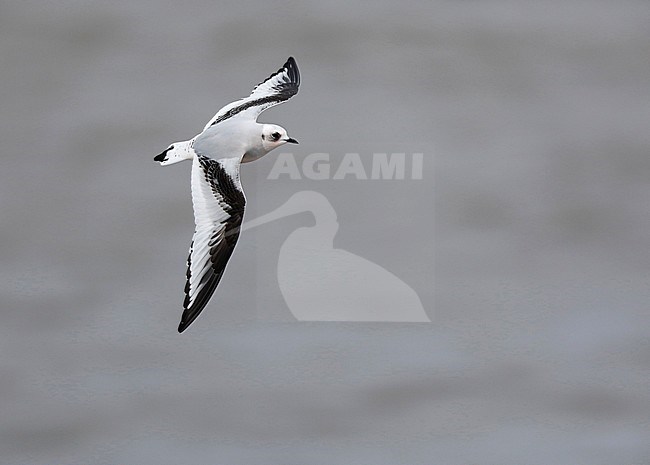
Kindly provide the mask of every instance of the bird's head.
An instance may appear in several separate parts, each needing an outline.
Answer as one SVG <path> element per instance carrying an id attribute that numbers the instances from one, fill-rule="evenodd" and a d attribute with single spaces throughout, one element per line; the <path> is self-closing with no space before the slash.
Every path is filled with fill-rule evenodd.
<path id="1" fill-rule="evenodd" d="M 289 137 L 286 130 L 279 125 L 265 124 L 262 127 L 262 132 L 261 136 L 262 140 L 262 146 L 266 152 L 268 152 L 284 144 L 289 143 L 298 144 L 298 141 Z"/>

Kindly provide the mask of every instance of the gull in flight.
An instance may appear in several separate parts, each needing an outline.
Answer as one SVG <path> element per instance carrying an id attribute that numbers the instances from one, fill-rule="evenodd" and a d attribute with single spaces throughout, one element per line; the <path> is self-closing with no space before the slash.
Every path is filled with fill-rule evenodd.
<path id="1" fill-rule="evenodd" d="M 300 75 L 295 59 L 291 56 L 280 69 L 255 87 L 249 96 L 226 105 L 206 124 L 202 132 L 190 140 L 173 143 L 154 159 L 164 166 L 192 159 L 191 184 L 192 198 L 195 220 L 195 229 L 187 262 L 184 309 L 178 329 L 181 333 L 196 319 L 207 304 L 223 275 L 225 268 L 238 240 L 246 201 L 240 181 L 240 164 L 256 160 L 274 149 L 287 143 L 299 143 L 294 139 L 289 137 L 285 129 L 277 125 L 257 123 L 257 118 L 264 110 L 288 100 L 299 91 Z"/>

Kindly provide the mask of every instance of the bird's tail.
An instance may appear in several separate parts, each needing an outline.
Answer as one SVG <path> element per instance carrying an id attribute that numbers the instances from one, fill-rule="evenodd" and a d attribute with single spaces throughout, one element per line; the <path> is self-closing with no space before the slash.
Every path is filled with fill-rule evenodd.
<path id="1" fill-rule="evenodd" d="M 173 144 L 167 149 L 155 157 L 154 160 L 158 162 L 163 166 L 171 165 L 186 160 L 193 158 L 193 152 L 191 148 L 191 141 L 186 141 L 182 142 L 177 142 Z"/>

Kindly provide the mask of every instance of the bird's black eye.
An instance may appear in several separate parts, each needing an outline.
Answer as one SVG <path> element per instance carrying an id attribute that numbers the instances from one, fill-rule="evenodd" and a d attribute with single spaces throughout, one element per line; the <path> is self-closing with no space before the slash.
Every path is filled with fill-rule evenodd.
<path id="1" fill-rule="evenodd" d="M 272 141 L 276 141 L 279 140 L 280 136 L 280 134 L 279 132 L 275 132 L 271 134 Z"/>

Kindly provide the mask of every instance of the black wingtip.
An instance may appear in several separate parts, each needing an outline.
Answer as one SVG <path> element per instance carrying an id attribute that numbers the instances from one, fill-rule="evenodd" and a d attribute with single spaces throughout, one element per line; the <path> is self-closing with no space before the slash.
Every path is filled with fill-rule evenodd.
<path id="1" fill-rule="evenodd" d="M 181 333 L 183 332 L 194 322 L 201 312 L 202 311 L 199 311 L 189 315 L 184 314 L 182 319 L 181 320 L 178 327 L 178 332 Z M 207 300 L 206 303 L 207 305 Z M 188 317 L 187 319 L 185 318 Z"/>
<path id="2" fill-rule="evenodd" d="M 179 324 L 178 328 L 178 332 L 181 333 L 185 331 L 196 319 L 199 315 L 201 313 L 202 308 L 197 312 L 190 312 L 187 310 L 184 311 Z M 207 300 L 205 303 L 207 304 Z"/>
<path id="3" fill-rule="evenodd" d="M 288 72 L 290 78 L 295 84 L 300 85 L 300 73 L 296 62 L 293 56 L 290 56 L 287 60 L 282 69 L 286 69 Z"/>

